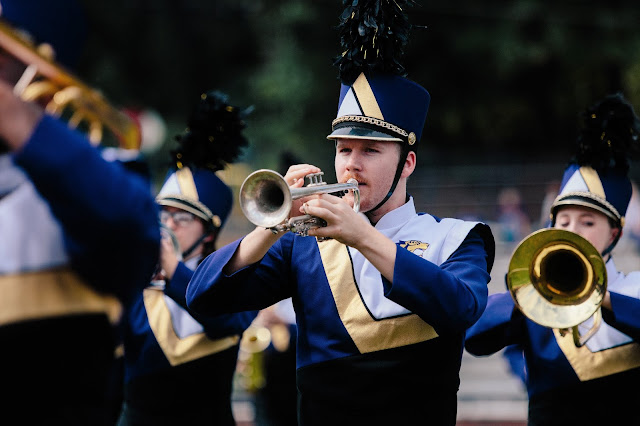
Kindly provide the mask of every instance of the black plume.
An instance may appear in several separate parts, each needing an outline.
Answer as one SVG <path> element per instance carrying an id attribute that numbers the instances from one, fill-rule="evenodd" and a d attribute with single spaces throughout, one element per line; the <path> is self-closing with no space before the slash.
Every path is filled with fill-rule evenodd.
<path id="1" fill-rule="evenodd" d="M 588 165 L 601 170 L 611 168 L 626 173 L 629 168 L 629 160 L 637 158 L 640 148 L 639 143 L 640 121 L 631 104 L 619 93 L 609 95 L 586 110 L 582 115 L 583 127 L 577 139 L 578 149 L 575 160 L 580 165 Z"/>
<path id="2" fill-rule="evenodd" d="M 416 4 L 413 0 L 343 0 L 344 10 L 340 18 L 339 28 L 342 54 L 335 59 L 334 64 L 338 67 L 340 80 L 345 84 L 350 85 L 363 72 L 378 72 L 399 75 L 404 77 L 407 73 L 401 61 L 408 41 L 411 26 L 405 13 L 406 9 Z"/>
<path id="3" fill-rule="evenodd" d="M 240 109 L 228 103 L 227 95 L 218 91 L 210 91 L 201 95 L 200 99 L 190 116 L 184 133 L 175 137 L 180 146 L 171 152 L 172 160 L 177 167 L 188 166 L 199 168 L 208 168 L 215 172 L 224 168 L 227 164 L 232 163 L 239 157 L 243 148 L 248 146 L 248 141 L 242 133 L 246 126 L 245 119 L 253 108 Z"/>

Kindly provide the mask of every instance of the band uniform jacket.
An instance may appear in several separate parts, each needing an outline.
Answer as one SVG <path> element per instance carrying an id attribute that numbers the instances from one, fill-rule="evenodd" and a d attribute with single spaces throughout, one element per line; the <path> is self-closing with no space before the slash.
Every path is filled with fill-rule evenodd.
<path id="1" fill-rule="evenodd" d="M 411 197 L 406 204 L 384 216 L 375 226 L 397 244 L 393 283 L 388 282 L 358 251 L 332 240 L 321 241 L 288 233 L 281 237 L 260 262 L 227 276 L 222 271 L 238 246 L 240 240 L 220 249 L 206 259 L 196 270 L 187 290 L 187 304 L 196 312 L 211 313 L 263 308 L 292 296 L 298 328 L 297 349 L 297 378 L 299 397 L 299 421 L 301 425 L 358 423 L 367 424 L 416 424 L 430 418 L 437 424 L 455 424 L 456 404 L 464 331 L 477 320 L 485 307 L 494 252 L 493 238 L 487 225 L 453 219 L 439 219 L 427 214 L 417 214 Z"/>
<path id="2" fill-rule="evenodd" d="M 209 317 L 192 314 L 187 308 L 185 299 L 187 285 L 199 260 L 197 256 L 179 264 L 172 278 L 167 284 L 163 281 L 153 283 L 137 295 L 127 316 L 125 336 L 125 385 L 126 417 L 135 425 L 138 418 L 144 424 L 165 425 L 203 425 L 207 424 L 234 425 L 231 404 L 232 385 L 236 366 L 240 337 L 257 315 L 257 311 L 242 312 Z"/>
<path id="3" fill-rule="evenodd" d="M 113 325 L 120 319 L 123 303 L 127 303 L 135 290 L 147 282 L 158 256 L 160 237 L 157 219 L 157 208 L 146 181 L 128 171 L 120 164 L 106 162 L 85 137 L 57 119 L 45 115 L 24 147 L 18 152 L 0 157 L 0 338 L 4 349 L 0 354 L 3 385 L 8 392 L 3 399 L 4 414 L 19 413 L 22 424 L 100 424 L 104 420 L 105 394 L 114 357 L 115 342 Z"/>
<path id="4" fill-rule="evenodd" d="M 530 402 L 529 416 L 532 424 L 636 424 L 640 424 L 640 415 L 635 406 L 640 397 L 640 391 L 637 385 L 640 375 L 640 314 L 640 272 L 633 272 L 627 275 L 617 270 L 611 257 L 606 263 L 607 277 L 607 288 L 610 292 L 613 312 L 602 308 L 603 319 L 597 331 L 580 349 L 574 345 L 571 331 L 562 336 L 558 330 L 541 326 L 526 318 L 514 305 L 513 299 L 508 292 L 489 295 L 488 307 L 480 319 L 468 332 L 465 347 L 471 353 L 478 356 L 492 354 L 511 344 L 519 345 L 524 352 L 526 363 L 526 384 Z M 593 317 L 578 326 L 582 336 L 593 326 Z"/>

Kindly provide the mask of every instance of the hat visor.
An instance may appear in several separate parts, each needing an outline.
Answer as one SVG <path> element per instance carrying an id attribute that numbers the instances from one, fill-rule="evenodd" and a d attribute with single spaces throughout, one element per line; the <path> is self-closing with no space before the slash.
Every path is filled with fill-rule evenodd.
<path id="1" fill-rule="evenodd" d="M 575 195 L 571 195 L 558 197 L 552 205 L 551 210 L 552 217 L 556 215 L 558 208 L 565 206 L 578 206 L 590 208 L 603 214 L 617 222 L 619 222 L 621 218 L 619 217 L 617 212 L 613 212 L 601 203 L 583 196 Z"/>
<path id="2" fill-rule="evenodd" d="M 380 141 L 403 142 L 403 140 L 399 138 L 380 131 L 374 130 L 370 128 L 361 127 L 353 125 L 355 126 L 346 126 L 335 129 L 331 134 L 327 136 L 327 139 L 333 140 L 342 138 L 347 139 L 376 140 Z"/>
<path id="3" fill-rule="evenodd" d="M 190 213 L 204 220 L 205 221 L 209 221 L 210 219 L 207 214 L 200 209 L 195 206 L 191 203 L 178 199 L 170 197 L 162 198 L 164 197 L 159 197 L 155 200 L 157 204 L 163 206 L 167 206 L 181 209 Z"/>

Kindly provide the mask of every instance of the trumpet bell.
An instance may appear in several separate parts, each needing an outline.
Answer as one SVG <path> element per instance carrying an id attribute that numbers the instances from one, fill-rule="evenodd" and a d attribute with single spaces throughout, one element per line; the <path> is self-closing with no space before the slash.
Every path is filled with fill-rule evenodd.
<path id="1" fill-rule="evenodd" d="M 588 319 L 598 312 L 606 291 L 607 279 L 605 263 L 598 251 L 586 239 L 572 232 L 558 229 L 544 229 L 531 234 L 520 243 L 511 258 L 507 275 L 507 286 L 517 306 L 529 319 L 543 326 L 562 330 L 575 327 Z"/>
<path id="2" fill-rule="evenodd" d="M 240 205 L 243 212 L 247 219 L 258 226 L 269 228 L 276 226 L 288 218 L 292 202 L 292 198 L 290 190 L 283 177 L 278 173 L 274 171 L 266 169 L 262 169 L 253 172 L 245 179 L 240 190 Z"/>

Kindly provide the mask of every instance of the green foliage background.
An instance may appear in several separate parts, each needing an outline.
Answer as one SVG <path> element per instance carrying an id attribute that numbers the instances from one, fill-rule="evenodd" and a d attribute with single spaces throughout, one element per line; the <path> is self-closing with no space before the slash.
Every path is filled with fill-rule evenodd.
<path id="1" fill-rule="evenodd" d="M 566 162 L 573 148 L 580 111 L 609 92 L 621 90 L 636 106 L 640 106 L 640 6 L 637 1 L 517 0 L 508 2 L 492 0 L 463 0 L 451 2 L 418 1 L 418 6 L 407 11 L 414 28 L 405 61 L 410 77 L 431 91 L 432 99 L 419 157 L 419 166 L 479 164 L 514 164 L 530 162 Z M 215 87 L 228 93 L 232 102 L 240 106 L 255 105 L 246 130 L 252 145 L 243 158 L 252 168 L 277 168 L 281 151 L 292 151 L 302 160 L 332 171 L 333 145 L 325 139 L 336 112 L 339 84 L 332 60 L 340 51 L 336 26 L 343 7 L 339 0 L 84 0 L 92 29 L 78 73 L 101 90 L 116 104 L 157 109 L 170 127 L 166 143 L 154 161 L 159 168 L 174 135 L 182 130 L 189 110 L 201 92 Z"/>

